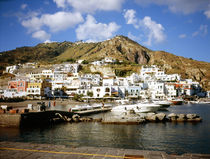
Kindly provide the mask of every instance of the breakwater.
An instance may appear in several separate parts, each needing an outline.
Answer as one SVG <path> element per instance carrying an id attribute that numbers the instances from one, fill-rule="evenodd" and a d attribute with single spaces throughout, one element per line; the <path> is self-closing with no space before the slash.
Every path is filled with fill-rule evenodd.
<path id="1" fill-rule="evenodd" d="M 128 112 L 120 116 L 110 116 L 107 118 L 95 118 L 87 117 L 87 115 L 99 113 L 103 113 L 112 110 L 109 108 L 102 108 L 104 109 L 85 110 L 87 111 L 72 112 L 53 110 L 34 112 L 29 112 L 26 108 L 21 114 L 20 112 L 19 114 L 17 110 L 9 110 L 9 114 L 4 111 L 0 115 L 0 126 L 9 127 L 16 127 L 35 126 L 46 124 L 50 124 L 58 122 L 101 122 L 104 124 L 139 124 L 149 122 L 200 122 L 203 120 L 202 119 L 199 115 L 195 114 L 178 114 L 172 113 L 167 115 L 163 113 L 154 113 L 136 114 L 136 113 L 132 111 L 128 111 Z"/>
<path id="2" fill-rule="evenodd" d="M 33 112 L 21 113 L 15 112 L 17 113 L 10 113 L 14 111 L 9 110 L 11 111 L 8 114 L 7 112 L 5 113 L 0 114 L 0 126 L 7 127 L 16 127 L 33 126 L 37 126 L 45 124 L 49 124 L 53 123 L 57 121 L 68 121 L 68 118 L 71 118 L 73 114 L 74 113 L 63 111 L 59 111 L 55 110 L 39 112 Z"/>

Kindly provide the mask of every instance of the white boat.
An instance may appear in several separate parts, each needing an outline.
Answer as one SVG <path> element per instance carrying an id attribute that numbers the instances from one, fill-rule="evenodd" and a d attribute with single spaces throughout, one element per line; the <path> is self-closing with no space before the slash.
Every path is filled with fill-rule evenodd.
<path id="1" fill-rule="evenodd" d="M 114 101 L 117 102 L 119 104 L 125 105 L 130 103 L 129 99 L 122 99 Z"/>
<path id="2" fill-rule="evenodd" d="M 170 101 L 164 100 L 153 100 L 153 103 L 156 104 L 160 105 L 160 109 L 165 109 L 169 107 L 170 107 L 170 105 L 174 104 Z"/>
<path id="3" fill-rule="evenodd" d="M 144 103 L 137 103 L 139 104 L 127 105 L 120 105 L 113 108 L 112 108 L 111 112 L 119 114 L 125 113 L 126 112 L 132 110 L 136 113 L 142 113 L 153 112 L 157 111 L 160 107 L 160 105 L 147 103 L 148 104 Z"/>

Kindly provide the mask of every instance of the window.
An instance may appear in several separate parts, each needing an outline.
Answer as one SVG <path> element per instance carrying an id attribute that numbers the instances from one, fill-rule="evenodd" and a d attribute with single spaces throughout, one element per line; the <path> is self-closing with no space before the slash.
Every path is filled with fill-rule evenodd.
<path id="1" fill-rule="evenodd" d="M 110 88 L 106 88 L 105 91 L 106 92 L 110 92 Z"/>

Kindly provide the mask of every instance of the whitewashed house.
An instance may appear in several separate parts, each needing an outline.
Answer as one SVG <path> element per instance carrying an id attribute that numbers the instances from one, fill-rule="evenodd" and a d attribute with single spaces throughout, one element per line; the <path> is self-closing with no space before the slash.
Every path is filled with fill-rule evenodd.
<path id="1" fill-rule="evenodd" d="M 105 57 L 104 60 L 105 64 L 106 62 L 107 64 L 116 62 L 116 60 L 110 57 Z"/>
<path id="2" fill-rule="evenodd" d="M 128 86 L 126 90 L 127 90 L 127 94 L 126 95 L 131 98 L 138 98 L 140 96 L 141 88 L 142 87 L 136 86 Z"/>
<path id="3" fill-rule="evenodd" d="M 93 97 L 96 98 L 111 97 L 112 93 L 111 95 L 111 89 L 112 91 L 111 86 L 94 86 L 92 87 Z"/>
<path id="4" fill-rule="evenodd" d="M 165 86 L 164 82 L 152 81 L 150 81 L 146 84 L 148 84 L 149 91 L 148 92 L 150 95 L 152 99 L 161 99 L 165 98 Z"/>
<path id="5" fill-rule="evenodd" d="M 167 83 L 165 84 L 166 92 L 167 97 L 172 98 L 179 96 L 178 95 L 178 91 L 177 93 L 178 90 L 176 88 L 174 83 Z"/>
<path id="6" fill-rule="evenodd" d="M 7 66 L 5 71 L 8 73 L 9 73 L 13 74 L 14 72 L 15 71 L 19 69 L 21 67 L 18 65 L 13 65 L 11 66 Z"/>
<path id="7" fill-rule="evenodd" d="M 110 77 L 106 77 L 108 78 L 103 78 L 102 83 L 103 86 L 113 86 L 114 84 L 114 80 L 115 82 L 114 78 Z"/>
<path id="8" fill-rule="evenodd" d="M 102 60 L 100 61 L 95 61 L 91 62 L 91 64 L 96 66 L 100 66 L 104 65 L 104 61 Z"/>
<path id="9" fill-rule="evenodd" d="M 27 92 L 26 91 L 18 92 L 17 89 L 8 89 L 4 90 L 3 96 L 7 98 L 13 98 L 22 97 L 26 97 L 27 96 Z"/>
<path id="10" fill-rule="evenodd" d="M 55 76 L 54 75 L 53 71 L 49 69 L 50 70 L 42 70 L 42 74 L 41 72 L 43 78 L 51 79 Z"/>

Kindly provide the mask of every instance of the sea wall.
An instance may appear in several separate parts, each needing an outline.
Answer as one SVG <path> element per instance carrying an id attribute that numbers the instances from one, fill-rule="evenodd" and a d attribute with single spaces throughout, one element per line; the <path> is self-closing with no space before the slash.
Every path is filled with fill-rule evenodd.
<path id="1" fill-rule="evenodd" d="M 21 122 L 21 114 L 0 114 L 0 126 L 5 127 L 19 127 Z"/>

